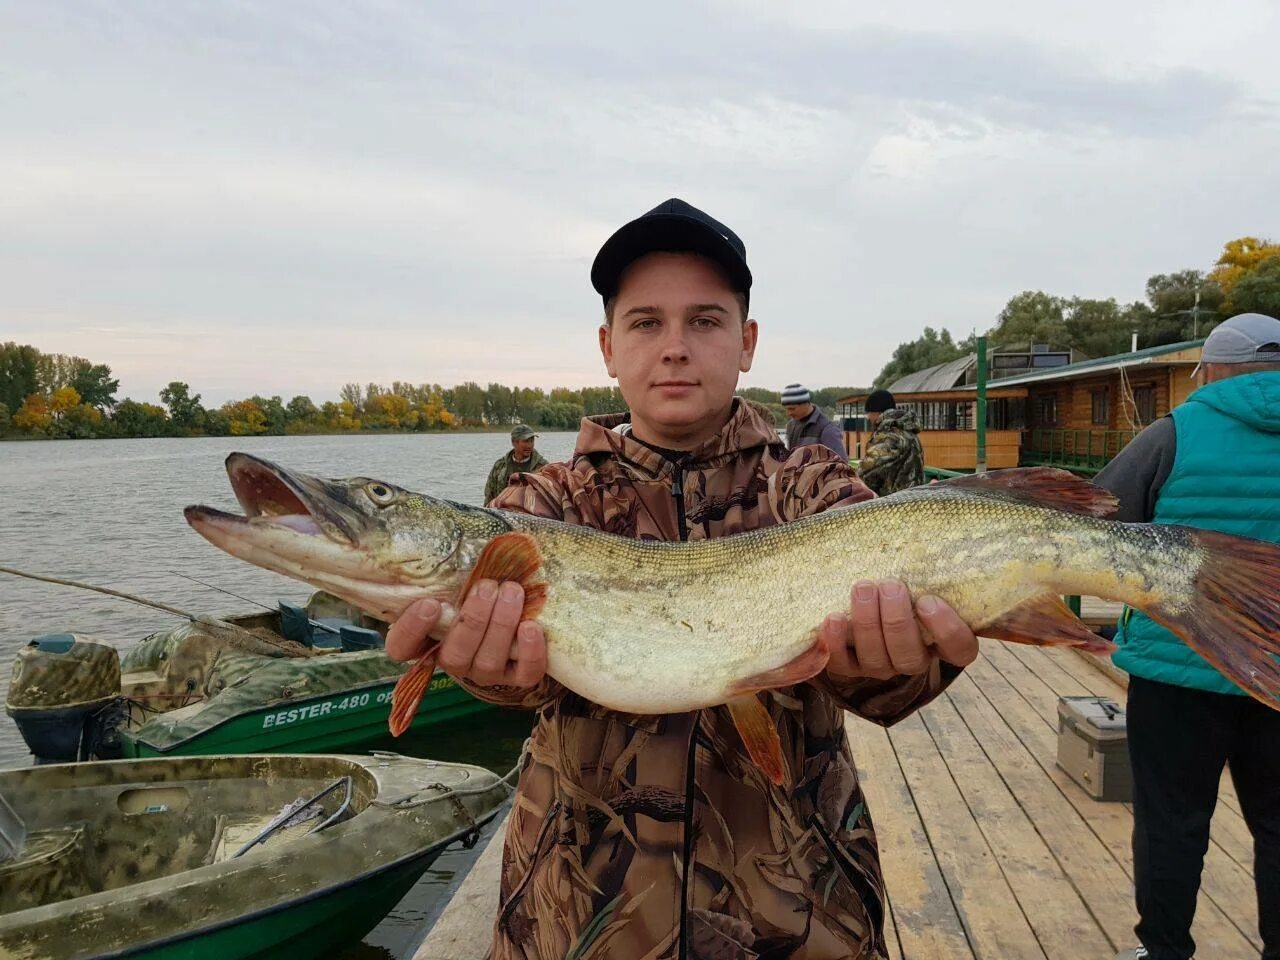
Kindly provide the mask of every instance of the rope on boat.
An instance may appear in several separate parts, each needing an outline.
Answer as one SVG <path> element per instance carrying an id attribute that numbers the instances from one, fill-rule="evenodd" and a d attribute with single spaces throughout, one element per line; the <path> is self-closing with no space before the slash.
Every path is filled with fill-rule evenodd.
<path id="1" fill-rule="evenodd" d="M 448 798 L 478 795 L 490 792 L 496 784 L 474 787 L 451 787 L 441 783 L 431 783 L 416 792 L 393 800 L 372 800 L 373 805 L 405 809 L 410 809 Z M 515 766 L 497 781 L 496 785 L 500 786 L 509 793 L 514 793 L 515 789 L 514 783 L 523 767 L 529 753 L 531 738 L 526 740 L 522 748 L 520 757 Z M 385 759 L 409 759 L 400 754 L 388 751 L 372 751 L 373 756 Z M 427 791 L 437 791 L 429 796 L 422 796 Z"/>
<path id="2" fill-rule="evenodd" d="M 112 589 L 72 580 L 39 575 L 7 567 L 0 566 L 0 572 L 33 580 L 91 591 L 121 599 L 163 611 L 194 622 L 198 619 L 194 614 L 171 606 Z"/>

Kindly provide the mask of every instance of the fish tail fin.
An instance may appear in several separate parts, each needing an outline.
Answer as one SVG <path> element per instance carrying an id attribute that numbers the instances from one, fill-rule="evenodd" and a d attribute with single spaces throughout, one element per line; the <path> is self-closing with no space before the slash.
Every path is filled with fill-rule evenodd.
<path id="1" fill-rule="evenodd" d="M 1280 544 L 1256 540 L 1203 529 L 1181 528 L 1204 554 L 1190 597 L 1175 609 L 1168 605 L 1157 605 L 1144 611 L 1182 638 L 1188 645 L 1251 696 L 1274 709 L 1280 710 L 1280 619 Z"/>
<path id="2" fill-rule="evenodd" d="M 401 676 L 393 688 L 389 721 L 389 728 L 392 735 L 397 738 L 409 728 L 424 696 L 435 669 L 439 644 L 435 643 Z"/>

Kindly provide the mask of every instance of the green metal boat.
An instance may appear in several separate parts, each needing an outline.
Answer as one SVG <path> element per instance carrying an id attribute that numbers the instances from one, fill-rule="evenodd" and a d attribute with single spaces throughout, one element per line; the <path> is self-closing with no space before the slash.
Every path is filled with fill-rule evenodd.
<path id="1" fill-rule="evenodd" d="M 371 757 L 290 755 L 172 758 L 39 766 L 0 773 L 0 794 L 26 826 L 15 857 L 0 863 L 0 959 L 81 960 L 129 957 L 150 960 L 240 960 L 244 958 L 320 958 L 359 940 L 388 913 L 443 850 L 454 842 L 471 842 L 501 807 L 510 789 L 496 774 L 481 768 L 384 754 Z"/>
<path id="2" fill-rule="evenodd" d="M 381 650 L 382 634 L 361 623 L 359 611 L 344 610 L 333 616 L 333 599 L 319 594 L 301 615 L 308 624 L 330 624 L 330 646 L 290 639 L 285 628 L 287 611 L 197 619 L 146 638 L 120 656 L 112 647 L 72 633 L 39 638 L 18 652 L 5 707 L 39 762 L 242 753 L 361 752 L 386 746 L 414 755 L 432 754 L 431 729 L 441 722 L 494 708 L 471 696 L 442 671 L 437 673 L 409 732 L 393 740 L 388 728 L 392 689 L 407 666 L 393 661 Z"/>

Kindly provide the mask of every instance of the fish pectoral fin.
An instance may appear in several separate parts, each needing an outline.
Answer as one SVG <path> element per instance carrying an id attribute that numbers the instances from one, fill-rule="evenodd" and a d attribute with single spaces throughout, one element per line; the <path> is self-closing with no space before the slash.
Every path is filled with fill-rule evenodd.
<path id="1" fill-rule="evenodd" d="M 1068 608 L 1060 595 L 1045 592 L 1007 612 L 996 621 L 975 631 L 979 635 L 1001 640 L 1040 646 L 1049 645 L 1061 645 L 1081 647 L 1092 653 L 1110 653 L 1115 646 L 1094 632 Z"/>
<path id="2" fill-rule="evenodd" d="M 410 727 L 433 676 L 440 644 L 434 642 L 399 679 L 393 688 L 388 722 L 390 733 L 397 738 Z"/>
<path id="3" fill-rule="evenodd" d="M 806 651 L 779 667 L 735 681 L 729 687 L 730 696 L 752 693 L 797 684 L 810 679 L 825 669 L 829 659 L 829 650 L 814 631 L 815 643 Z"/>
<path id="4" fill-rule="evenodd" d="M 500 583 L 510 581 L 519 583 L 524 590 L 525 600 L 521 619 L 535 619 L 545 605 L 547 589 L 546 583 L 534 581 L 543 562 L 539 546 L 531 535 L 521 532 L 511 532 L 497 536 L 485 546 L 460 593 L 457 606 L 461 607 L 473 586 L 480 580 L 490 579 Z"/>
<path id="5" fill-rule="evenodd" d="M 785 767 L 780 740 L 776 725 L 764 704 L 755 693 L 729 699 L 727 705 L 737 730 L 751 759 L 775 785 L 781 786 L 784 782 Z"/>

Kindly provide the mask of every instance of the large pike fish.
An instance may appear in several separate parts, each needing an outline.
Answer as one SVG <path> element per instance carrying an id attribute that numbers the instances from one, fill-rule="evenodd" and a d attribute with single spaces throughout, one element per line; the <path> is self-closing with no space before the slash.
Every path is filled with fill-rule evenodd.
<path id="1" fill-rule="evenodd" d="M 666 543 L 633 540 L 571 525 L 442 500 L 368 478 L 325 480 L 297 472 L 236 452 L 225 463 L 244 516 L 196 506 L 186 508 L 186 520 L 206 539 L 234 556 L 322 588 L 389 622 L 420 596 L 435 597 L 446 610 L 437 631 L 442 637 L 468 590 L 479 578 L 519 581 L 525 588 L 525 617 L 539 620 L 547 636 L 548 673 L 570 690 L 608 708 L 639 714 L 681 712 L 727 703 L 752 758 L 779 784 L 784 774 L 777 733 L 757 692 L 806 680 L 824 669 L 828 656 L 815 631 L 827 614 L 847 609 L 850 584 L 861 578 L 900 577 L 915 597 L 929 593 L 945 599 L 977 634 L 1019 643 L 1075 645 L 1099 654 L 1112 648 L 1070 612 L 1060 595 L 1080 593 L 1128 603 L 1166 625 L 1249 694 L 1280 710 L 1280 546 L 1210 531 L 1165 525 L 1123 524 L 1104 519 L 1116 506 L 1111 494 L 1065 471 L 1044 468 L 998 471 L 918 488 L 784 525 L 709 541 Z M 392 732 L 407 728 L 435 666 L 435 646 L 402 677 L 393 700 Z"/>

